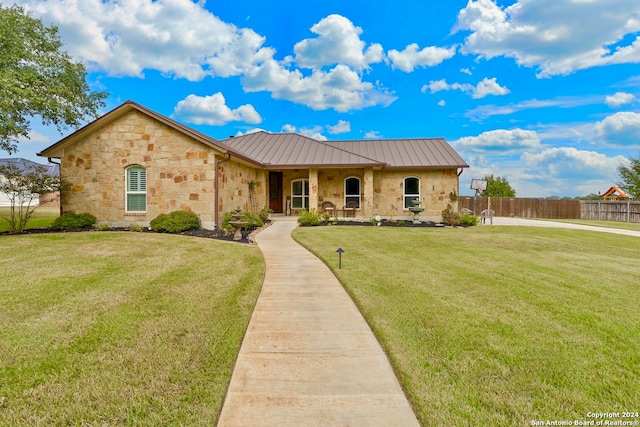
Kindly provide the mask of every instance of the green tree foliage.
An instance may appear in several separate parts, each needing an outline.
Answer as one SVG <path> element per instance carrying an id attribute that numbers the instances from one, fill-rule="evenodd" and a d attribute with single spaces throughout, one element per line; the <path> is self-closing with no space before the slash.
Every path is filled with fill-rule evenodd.
<path id="1" fill-rule="evenodd" d="M 516 192 L 507 181 L 506 177 L 495 177 L 492 173 L 491 175 L 487 175 L 483 178 L 487 183 L 487 187 L 485 191 L 483 191 L 481 195 L 485 197 L 516 197 Z"/>
<path id="2" fill-rule="evenodd" d="M 631 157 L 628 164 L 620 164 L 617 169 L 621 180 L 617 185 L 636 200 L 640 200 L 640 153 L 635 157 Z"/>
<path id="3" fill-rule="evenodd" d="M 98 116 L 98 110 L 105 106 L 103 100 L 108 95 L 104 92 L 91 91 L 86 82 L 86 70 L 83 64 L 74 61 L 69 54 L 62 50 L 62 44 L 59 40 L 57 26 L 46 27 L 40 20 L 33 18 L 20 6 L 4 7 L 0 6 L 0 149 L 11 153 L 16 151 L 19 138 L 28 138 L 31 118 L 40 117 L 44 125 L 54 125 L 61 131 L 68 126 L 79 127 L 84 119 Z"/>
<path id="4" fill-rule="evenodd" d="M 39 206 L 36 202 L 41 194 L 55 193 L 61 190 L 61 182 L 58 177 L 52 176 L 47 173 L 47 168 L 41 165 L 32 167 L 27 170 L 21 170 L 17 165 L 9 163 L 5 165 L 0 165 L 0 192 L 5 193 L 9 199 L 10 203 L 10 208 L 8 216 L 3 216 L 2 220 L 6 221 L 9 225 L 9 231 L 15 233 L 24 231 L 27 223 L 31 218 L 35 210 Z"/>

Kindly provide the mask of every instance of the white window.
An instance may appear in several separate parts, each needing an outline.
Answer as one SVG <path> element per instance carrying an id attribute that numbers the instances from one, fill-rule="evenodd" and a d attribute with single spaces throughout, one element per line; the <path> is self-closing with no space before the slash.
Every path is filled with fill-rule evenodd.
<path id="1" fill-rule="evenodd" d="M 297 209 L 308 209 L 309 205 L 309 181 L 306 179 L 292 180 L 291 203 L 292 208 Z"/>
<path id="2" fill-rule="evenodd" d="M 416 177 L 408 177 L 404 179 L 404 209 L 407 209 L 413 206 L 413 200 L 420 200 L 420 179 Z"/>
<path id="3" fill-rule="evenodd" d="M 146 190 L 147 186 L 146 181 L 146 169 L 140 166 L 133 166 L 126 169 L 126 212 L 146 212 Z"/>
<path id="4" fill-rule="evenodd" d="M 356 177 L 349 177 L 344 181 L 345 189 L 344 193 L 345 195 L 345 206 L 348 206 L 350 202 L 355 203 L 355 208 L 360 208 L 361 191 L 360 188 L 360 179 Z"/>

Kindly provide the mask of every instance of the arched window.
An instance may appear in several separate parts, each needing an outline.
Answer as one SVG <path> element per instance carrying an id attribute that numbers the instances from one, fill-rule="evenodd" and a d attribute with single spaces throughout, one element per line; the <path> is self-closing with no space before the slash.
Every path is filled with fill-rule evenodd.
<path id="1" fill-rule="evenodd" d="M 126 212 L 146 212 L 146 192 L 147 188 L 146 177 L 146 169 L 140 166 L 132 166 L 126 169 Z"/>
<path id="2" fill-rule="evenodd" d="M 309 182 L 306 178 L 292 181 L 291 202 L 291 207 L 295 209 L 308 209 L 309 205 Z"/>
<path id="3" fill-rule="evenodd" d="M 413 200 L 420 200 L 420 179 L 416 177 L 408 177 L 404 179 L 404 209 L 407 209 L 413 206 Z"/>
<path id="4" fill-rule="evenodd" d="M 350 177 L 345 179 L 344 186 L 345 184 L 345 192 L 344 190 L 345 198 L 345 207 L 350 202 L 354 202 L 357 204 L 356 208 L 360 208 L 361 191 L 360 190 L 360 179 L 356 177 Z"/>

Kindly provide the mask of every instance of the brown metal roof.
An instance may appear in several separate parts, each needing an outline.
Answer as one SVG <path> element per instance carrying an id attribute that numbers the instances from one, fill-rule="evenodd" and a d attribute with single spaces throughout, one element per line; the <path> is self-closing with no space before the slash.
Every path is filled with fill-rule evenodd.
<path id="1" fill-rule="evenodd" d="M 263 131 L 231 138 L 223 142 L 234 150 L 242 153 L 267 167 L 289 168 L 308 167 L 326 167 L 377 166 L 382 167 L 386 166 L 386 162 L 372 159 L 346 150 L 333 144 L 319 141 L 293 133 L 269 133 Z"/>
<path id="2" fill-rule="evenodd" d="M 392 168 L 440 168 L 444 167 L 457 168 L 464 168 L 469 166 L 444 138 L 417 138 L 414 139 L 355 140 L 331 141 L 329 144 L 359 155 L 385 162 Z"/>

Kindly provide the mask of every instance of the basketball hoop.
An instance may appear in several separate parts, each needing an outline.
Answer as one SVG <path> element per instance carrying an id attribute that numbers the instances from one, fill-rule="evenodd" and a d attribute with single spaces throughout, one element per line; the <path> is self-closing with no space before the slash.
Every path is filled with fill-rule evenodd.
<path id="1" fill-rule="evenodd" d="M 487 187 L 487 182 L 486 180 L 478 179 L 472 179 L 470 188 L 475 190 L 477 194 L 478 193 L 485 191 Z"/>

